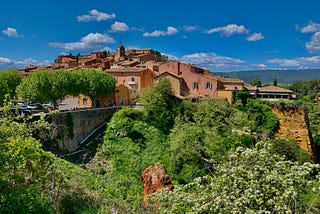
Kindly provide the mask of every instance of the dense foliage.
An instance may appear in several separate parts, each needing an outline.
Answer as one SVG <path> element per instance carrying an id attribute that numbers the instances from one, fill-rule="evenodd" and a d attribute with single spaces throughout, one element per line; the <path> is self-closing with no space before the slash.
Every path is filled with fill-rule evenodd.
<path id="1" fill-rule="evenodd" d="M 53 102 L 56 107 L 57 102 L 62 100 L 67 95 L 72 95 L 77 96 L 80 94 L 88 95 L 91 100 L 95 100 L 98 96 L 106 96 L 114 92 L 115 86 L 115 81 L 114 77 L 109 74 L 105 72 L 99 71 L 92 69 L 86 69 L 84 70 L 77 70 L 72 72 L 63 70 L 52 71 L 46 70 L 41 70 L 33 72 L 27 77 L 23 79 L 21 84 L 17 86 L 16 90 L 19 98 L 25 101 L 38 102 Z"/>
<path id="2" fill-rule="evenodd" d="M 6 71 L 0 71 L 0 104 L 3 104 L 4 99 L 5 101 L 5 96 L 8 95 L 12 98 L 15 97 L 16 93 L 15 91 L 17 86 L 20 84 L 23 78 L 23 76 L 13 69 L 10 69 Z"/>
<path id="3" fill-rule="evenodd" d="M 41 144 L 39 140 L 35 138 L 34 133 L 37 131 L 42 131 L 48 128 L 48 124 L 41 117 L 39 121 L 31 122 L 28 118 L 20 117 L 15 117 L 9 112 L 10 106 L 0 107 L 0 190 L 0 213 L 49 213 L 53 210 L 49 203 L 49 191 L 55 189 L 55 182 L 52 178 L 52 169 L 54 157 L 50 152 L 46 152 L 41 149 Z"/>
<path id="4" fill-rule="evenodd" d="M 299 97 L 307 96 L 311 99 L 315 99 L 319 94 L 320 90 L 320 79 L 314 79 L 316 80 L 305 81 L 307 82 L 297 81 L 295 82 L 287 88 L 294 91 L 297 93 L 298 93 Z"/>
<path id="5" fill-rule="evenodd" d="M 212 166 L 215 170 L 210 174 L 198 178 L 186 185 L 175 188 L 173 192 L 164 191 L 157 197 L 161 206 L 160 213 L 304 213 L 311 212 L 311 208 L 306 206 L 300 198 L 306 186 L 313 186 L 315 182 L 319 182 L 319 176 L 314 178 L 313 174 L 319 171 L 319 165 L 308 163 L 300 165 L 296 162 L 286 161 L 281 156 L 272 153 L 270 145 L 264 143 L 260 143 L 252 148 L 247 148 L 239 147 L 234 151 L 230 152 L 226 161 L 217 165 Z M 320 191 L 315 189 L 314 192 Z"/>
<path id="6" fill-rule="evenodd" d="M 270 111 L 270 103 L 251 99 L 241 91 L 235 94 L 236 102 L 233 106 L 222 100 L 201 99 L 196 101 L 175 99 L 170 84 L 165 80 L 161 80 L 151 88 L 143 93 L 140 98 L 143 105 L 141 109 L 123 108 L 114 114 L 107 126 L 101 147 L 93 161 L 86 165 L 76 165 L 53 156 L 50 152 L 43 151 L 40 137 L 46 135 L 49 125 L 42 117 L 38 120 L 31 120 L 23 115 L 15 116 L 10 113 L 11 105 L 0 108 L 0 213 L 180 213 L 318 213 L 320 208 L 319 191 L 319 166 L 311 163 L 309 155 L 299 147 L 295 141 L 275 138 L 279 123 L 277 116 Z M 23 79 L 22 86 L 28 91 L 28 86 L 35 93 L 24 94 L 30 100 L 33 95 L 39 99 L 48 99 L 41 94 L 55 87 L 62 87 L 52 99 L 60 99 L 65 95 L 64 84 L 74 89 L 73 93 L 85 93 L 85 81 L 98 81 L 97 76 L 101 79 L 101 84 L 108 84 L 108 88 L 103 89 L 104 93 L 112 91 L 114 80 L 105 80 L 98 74 L 90 80 L 90 74 L 83 79 L 76 77 L 86 71 L 75 71 L 72 77 L 69 72 L 61 71 L 58 77 L 45 72 Z M 139 179 L 142 171 L 157 162 L 163 164 L 167 170 L 175 187 L 173 192 L 164 191 L 151 198 L 160 206 L 157 210 L 142 205 L 142 185 Z M 308 98 L 308 109 L 312 134 L 316 142 L 320 142 L 319 107 Z M 41 88 L 42 93 L 35 92 L 33 83 Z M 92 91 L 93 98 L 100 95 Z"/>
<path id="7" fill-rule="evenodd" d="M 71 80 L 69 83 L 70 87 L 69 94 L 75 95 L 76 96 L 80 94 L 86 95 L 87 96 L 93 101 L 97 98 L 101 96 L 106 96 L 114 92 L 116 83 L 115 78 L 111 75 L 107 73 L 102 71 L 98 71 L 94 69 L 87 69 L 83 70 L 78 70 L 71 72 Z"/>
<path id="8" fill-rule="evenodd" d="M 142 186 L 139 179 L 140 173 L 147 167 L 157 162 L 164 164 L 173 182 L 178 187 L 176 191 L 167 195 L 162 195 L 164 212 L 183 213 L 234 212 L 269 210 L 273 211 L 294 210 L 298 212 L 305 209 L 305 203 L 300 198 L 306 184 L 312 177 L 310 170 L 318 167 L 312 164 L 300 165 L 311 162 L 310 157 L 297 146 L 296 142 L 280 139 L 274 139 L 274 135 L 279 125 L 277 117 L 271 112 L 269 103 L 249 99 L 244 102 L 240 98 L 236 105 L 230 106 L 226 101 L 205 99 L 195 103 L 190 100 L 173 101 L 164 97 L 171 97 L 172 91 L 166 82 L 160 82 L 146 93 L 143 103 L 147 106 L 142 110 L 130 109 L 126 108 L 119 110 L 113 117 L 108 125 L 104 141 L 104 151 L 106 159 L 111 160 L 112 168 L 110 172 L 105 173 L 110 183 L 106 191 L 114 198 L 121 199 L 125 203 L 130 204 L 130 209 L 141 211 Z M 276 194 L 286 191 L 289 193 L 281 197 Z M 297 177 L 300 172 L 305 173 L 306 177 Z M 276 181 L 282 176 L 288 180 Z M 234 199 L 227 199 L 232 195 Z M 269 178 L 268 174 L 275 176 Z M 252 186 L 251 190 L 245 190 Z M 157 105 L 161 110 L 157 110 Z M 254 194 L 260 192 L 258 196 Z M 231 170 L 234 166 L 235 171 Z"/>

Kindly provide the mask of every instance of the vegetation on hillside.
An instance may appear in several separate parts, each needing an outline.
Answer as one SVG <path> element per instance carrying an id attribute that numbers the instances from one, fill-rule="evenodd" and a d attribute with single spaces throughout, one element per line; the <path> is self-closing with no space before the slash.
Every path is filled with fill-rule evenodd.
<path id="1" fill-rule="evenodd" d="M 297 146 L 296 141 L 274 138 L 280 122 L 270 110 L 270 103 L 250 99 L 241 90 L 235 95 L 236 103 L 231 106 L 223 100 L 200 99 L 196 102 L 189 100 L 179 100 L 174 97 L 169 81 L 162 79 L 141 95 L 142 109 L 124 108 L 115 113 L 107 126 L 101 147 L 90 164 L 81 164 L 77 165 L 61 159 L 42 149 L 43 138 L 50 142 L 50 126 L 42 117 L 36 121 L 22 115 L 15 116 L 10 113 L 11 103 L 4 104 L 0 111 L 0 213 L 7 213 L 183 213 L 282 213 L 286 212 L 297 213 L 318 213 L 320 207 L 319 188 L 319 165 L 312 164 L 309 155 Z M 172 192 L 163 191 L 150 199 L 156 199 L 160 206 L 159 210 L 152 210 L 142 205 L 143 189 L 140 177 L 142 171 L 157 162 L 164 165 L 176 189 Z M 307 105 L 312 134 L 316 142 L 320 144 L 319 106 L 308 96 L 293 105 Z M 48 91 L 53 89 L 39 83 L 43 81 L 53 87 L 54 77 L 50 78 L 36 73 L 34 83 Z M 62 72 L 59 83 L 66 79 L 68 74 Z M 23 79 L 24 87 L 34 87 Z M 40 99 L 42 95 L 34 93 Z"/>
<path id="2" fill-rule="evenodd" d="M 163 106 L 169 105 L 168 100 L 159 98 L 168 96 L 172 93 L 170 87 L 162 87 L 163 91 L 155 90 L 149 90 L 143 101 L 149 105 L 144 111 L 125 108 L 117 112 L 109 123 L 105 137 L 103 149 L 106 159 L 111 160 L 112 168 L 108 179 L 110 183 L 108 190 L 115 199 L 120 199 L 133 210 L 140 212 L 144 209 L 142 205 L 142 185 L 139 179 L 141 172 L 147 167 L 157 162 L 162 163 L 166 168 L 173 182 L 177 187 L 177 191 L 159 196 L 163 205 L 159 212 L 185 213 L 190 212 L 203 213 L 210 212 L 249 211 L 258 212 L 262 210 L 273 212 L 283 210 L 300 212 L 309 208 L 306 201 L 300 200 L 307 185 L 318 185 L 318 178 L 313 176 L 318 170 L 318 166 L 312 164 L 308 154 L 291 141 L 273 138 L 279 124 L 276 116 L 271 112 L 268 104 L 255 100 L 248 99 L 245 106 L 240 100 L 233 106 L 229 106 L 225 101 L 204 99 L 196 103 L 186 100 L 170 104 L 170 109 L 164 107 L 158 115 L 159 117 L 150 122 L 150 109 Z M 170 133 L 163 132 L 162 124 L 174 116 L 174 124 L 168 123 Z M 224 189 L 230 186 L 227 182 L 236 182 L 234 188 Z M 287 195 L 276 197 L 288 187 Z M 164 80 L 153 87 L 167 84 Z M 253 189 L 243 193 L 251 184 Z M 316 193 L 312 192 L 309 197 L 316 198 Z M 281 175 L 286 179 L 276 182 Z M 231 171 L 230 165 L 234 167 L 236 171 Z M 158 114 L 151 113 L 153 119 Z M 226 198 L 233 194 L 233 199 Z M 221 201 L 216 200 L 220 194 Z M 273 201 L 263 202 L 272 198 Z M 230 208 L 227 204 L 233 204 Z"/>

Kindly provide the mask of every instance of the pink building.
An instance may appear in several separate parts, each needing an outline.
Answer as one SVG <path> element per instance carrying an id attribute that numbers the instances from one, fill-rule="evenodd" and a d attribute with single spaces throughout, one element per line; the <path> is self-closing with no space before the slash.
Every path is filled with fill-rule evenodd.
<path id="1" fill-rule="evenodd" d="M 183 63 L 176 61 L 168 61 L 170 62 L 165 62 L 159 65 L 159 71 L 156 79 L 164 77 L 170 80 L 174 92 L 177 97 L 183 97 L 202 98 L 200 97 L 215 98 L 226 99 L 229 103 L 233 103 L 233 95 L 234 91 L 243 89 L 244 81 L 234 78 L 223 78 L 214 75 L 207 70 L 197 67 L 193 65 Z"/>
<path id="2" fill-rule="evenodd" d="M 171 80 L 179 78 L 180 86 L 177 86 L 178 81 L 171 81 L 172 87 L 175 88 L 180 88 L 180 95 L 187 97 L 207 97 L 214 98 L 218 96 L 218 77 L 214 76 L 208 71 L 204 69 L 191 65 L 183 63 L 176 61 L 169 61 L 171 62 L 166 62 L 159 65 L 159 71 L 158 78 L 162 76 L 167 76 Z M 174 75 L 168 76 L 166 73 L 170 73 Z"/>

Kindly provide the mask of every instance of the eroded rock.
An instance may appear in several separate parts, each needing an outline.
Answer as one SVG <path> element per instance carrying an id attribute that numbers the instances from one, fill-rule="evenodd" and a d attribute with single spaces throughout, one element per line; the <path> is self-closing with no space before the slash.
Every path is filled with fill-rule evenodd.
<path id="1" fill-rule="evenodd" d="M 144 186 L 144 197 L 143 202 L 145 206 L 150 206 L 150 205 L 146 199 L 147 197 L 160 190 L 164 188 L 166 188 L 170 190 L 173 190 L 174 186 L 173 186 L 170 178 L 166 170 L 162 164 L 158 163 L 154 164 L 156 165 L 151 166 L 144 170 L 140 177 L 142 182 Z M 157 204 L 153 204 L 153 206 L 158 207 L 158 205 Z"/>

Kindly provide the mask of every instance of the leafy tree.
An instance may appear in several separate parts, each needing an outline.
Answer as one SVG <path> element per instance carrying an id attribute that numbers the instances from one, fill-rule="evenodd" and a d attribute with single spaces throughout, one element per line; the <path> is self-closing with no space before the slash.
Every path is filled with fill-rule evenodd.
<path id="1" fill-rule="evenodd" d="M 43 102 L 52 101 L 56 107 L 58 101 L 63 99 L 68 94 L 77 96 L 82 93 L 83 94 L 89 96 L 91 100 L 95 100 L 98 96 L 105 96 L 113 92 L 115 87 L 115 79 L 110 75 L 104 72 L 91 69 L 87 70 L 79 70 L 72 72 L 61 70 L 55 71 L 43 70 L 35 71 L 22 81 L 22 82 L 17 88 L 17 94 L 24 100 L 29 100 L 33 102 Z"/>
<path id="2" fill-rule="evenodd" d="M 226 145 L 221 136 L 213 129 L 209 129 L 206 127 L 197 126 L 199 125 L 192 123 L 188 123 L 184 124 L 176 125 L 172 130 L 170 134 L 170 166 L 167 170 L 172 173 L 172 178 L 180 183 L 185 184 L 190 182 L 197 177 L 206 175 L 211 172 L 213 168 L 211 164 L 210 159 L 214 159 L 214 161 L 220 161 L 229 149 L 227 143 Z"/>
<path id="3" fill-rule="evenodd" d="M 170 166 L 168 171 L 172 172 L 173 178 L 180 183 L 187 183 L 196 177 L 206 175 L 212 171 L 212 166 L 208 160 L 218 162 L 223 161 L 227 151 L 240 145 L 251 146 L 255 144 L 256 140 L 255 136 L 251 131 L 254 122 L 248 121 L 247 114 L 235 108 L 229 106 L 226 101 L 218 100 L 209 100 L 205 99 L 196 104 L 189 101 L 184 101 L 180 110 L 180 115 L 176 118 L 174 127 L 171 131 L 169 136 L 170 144 Z"/>
<path id="4" fill-rule="evenodd" d="M 136 209 L 140 206 L 141 200 L 141 195 L 142 187 L 140 179 L 139 180 L 142 171 L 149 166 L 154 164 L 159 161 L 167 163 L 166 158 L 168 156 L 167 152 L 169 147 L 165 140 L 165 136 L 156 128 L 147 124 L 144 119 L 144 113 L 138 110 L 129 108 L 123 108 L 114 114 L 108 125 L 104 139 L 103 150 L 106 158 L 112 162 L 112 169 L 110 174 L 108 177 L 108 184 L 106 191 L 110 196 L 112 198 L 126 202 L 130 202 L 132 206 L 132 209 Z"/>
<path id="5" fill-rule="evenodd" d="M 260 143 L 252 149 L 239 147 L 235 151 L 231 151 L 226 161 L 214 166 L 215 170 L 209 175 L 197 178 L 192 182 L 183 186 L 175 188 L 173 192 L 162 191 L 156 199 L 161 206 L 159 213 L 259 213 L 305 213 L 311 211 L 301 199 L 302 194 L 307 186 L 312 186 L 319 182 L 319 176 L 315 181 L 314 176 L 314 172 L 319 170 L 319 166 L 308 163 L 300 165 L 296 162 L 287 161 L 277 154 L 272 153 L 270 144 Z"/>
<path id="6" fill-rule="evenodd" d="M 50 72 L 48 76 L 48 80 L 51 87 L 50 88 L 49 87 L 50 91 L 46 93 L 48 93 L 48 101 L 52 101 L 54 105 L 55 109 L 57 105 L 57 102 L 63 100 L 65 96 L 69 94 L 69 92 L 73 90 L 71 82 L 71 76 L 72 74 L 70 72 L 62 70 L 57 70 L 59 71 Z"/>
<path id="7" fill-rule="evenodd" d="M 320 80 L 312 80 L 304 82 L 299 81 L 295 82 L 290 86 L 289 85 L 289 89 L 294 91 L 300 95 L 301 97 L 306 96 L 310 96 L 311 99 L 313 99 L 318 96 L 318 95 L 320 91 Z"/>
<path id="8" fill-rule="evenodd" d="M 17 92 L 20 97 L 24 100 L 29 100 L 33 102 L 43 102 L 52 101 L 56 108 L 58 100 L 62 100 L 68 93 L 72 88 L 68 88 L 71 85 L 70 72 L 65 71 L 61 70 L 54 71 L 44 70 L 40 70 L 32 73 L 27 78 L 23 79 L 22 83 L 17 87 Z"/>
<path id="9" fill-rule="evenodd" d="M 254 122 L 254 131 L 258 133 L 260 136 L 264 138 L 273 137 L 275 132 L 279 127 L 279 122 L 277 116 L 273 113 L 272 113 L 269 105 L 265 103 L 258 100 L 249 99 L 247 104 L 246 106 L 246 110 L 248 114 L 248 118 L 249 120 Z"/>
<path id="10" fill-rule="evenodd" d="M 235 91 L 234 96 L 234 103 L 237 103 L 237 101 L 240 101 L 243 106 L 244 104 L 244 107 L 247 103 L 247 99 L 251 98 L 250 97 L 250 95 L 246 90 L 242 89 L 244 90 L 239 90 Z"/>
<path id="11" fill-rule="evenodd" d="M 14 69 L 10 69 L 6 71 L 0 71 L 0 103 L 4 103 L 3 102 L 6 94 L 9 94 L 11 98 L 15 97 L 16 95 L 15 91 L 17 86 L 20 84 L 23 78 L 23 76 Z"/>
<path id="12" fill-rule="evenodd" d="M 56 183 L 53 179 L 53 163 L 54 157 L 50 152 L 46 152 L 42 150 L 40 141 L 34 137 L 34 133 L 39 130 L 47 129 L 48 125 L 41 116 L 40 120 L 33 122 L 28 118 L 22 117 L 15 117 L 9 112 L 10 106 L 6 105 L 0 108 L 0 189 L 0 212 L 3 213 L 52 213 L 52 207 L 49 203 L 49 197 L 48 192 L 54 189 Z"/>
<path id="13" fill-rule="evenodd" d="M 278 82 L 276 78 L 274 78 L 273 85 L 274 86 L 278 86 Z"/>
<path id="14" fill-rule="evenodd" d="M 92 69 L 85 69 L 83 70 L 77 70 L 72 72 L 73 89 L 72 90 L 71 94 L 73 95 L 77 95 L 82 94 L 87 96 L 91 99 L 94 104 L 95 99 L 101 96 L 106 96 L 114 92 L 116 83 L 115 78 L 111 75 L 105 72 Z"/>
<path id="15" fill-rule="evenodd" d="M 23 79 L 22 83 L 18 86 L 16 90 L 19 97 L 24 100 L 29 100 L 33 102 L 43 102 L 50 101 L 49 97 L 50 87 L 51 87 L 48 76 L 50 75 L 50 71 L 46 70 L 40 70 L 32 73 L 26 78 Z"/>
<path id="16" fill-rule="evenodd" d="M 279 139 L 274 139 L 276 140 L 271 140 L 272 150 L 274 150 L 274 153 L 276 153 L 280 155 L 280 156 L 284 156 L 286 159 L 287 160 L 294 161 L 292 162 L 298 161 L 299 164 L 302 164 L 306 162 L 312 162 L 311 159 L 310 155 L 304 150 L 303 150 L 295 140 Z"/>
<path id="17" fill-rule="evenodd" d="M 250 83 L 250 84 L 254 86 L 261 87 L 262 85 L 261 80 L 259 78 L 255 78 L 251 80 Z"/>
<path id="18" fill-rule="evenodd" d="M 146 121 L 150 124 L 161 130 L 168 135 L 170 129 L 173 127 L 176 113 L 179 102 L 177 98 L 174 95 L 169 80 L 165 79 L 160 79 L 160 81 L 144 92 L 141 97 L 141 101 L 146 115 Z"/>

